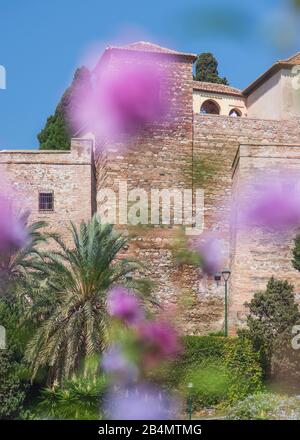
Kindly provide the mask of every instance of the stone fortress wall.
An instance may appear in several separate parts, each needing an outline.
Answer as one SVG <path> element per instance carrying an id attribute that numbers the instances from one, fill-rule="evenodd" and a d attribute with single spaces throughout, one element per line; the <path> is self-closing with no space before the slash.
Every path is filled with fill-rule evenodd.
<path id="1" fill-rule="evenodd" d="M 295 145 L 300 144 L 300 124 L 298 119 L 287 121 L 265 120 L 208 115 L 194 115 L 193 130 L 193 149 L 191 161 L 186 163 L 199 163 L 212 172 L 211 178 L 206 181 L 197 182 L 197 176 L 194 181 L 194 187 L 204 187 L 204 204 L 205 208 L 204 231 L 214 231 L 223 241 L 227 250 L 227 259 L 224 263 L 224 267 L 230 267 L 232 274 L 230 281 L 230 320 L 232 332 L 240 322 L 244 314 L 244 303 L 259 289 L 263 289 L 270 276 L 286 277 L 300 288 L 298 272 L 291 267 L 291 239 L 275 251 L 275 243 L 268 252 L 265 239 L 261 248 L 260 259 L 269 259 L 268 270 L 263 273 L 257 261 L 251 266 L 253 256 L 249 247 L 246 253 L 240 246 L 233 246 L 238 237 L 231 237 L 229 220 L 232 191 L 239 191 L 237 172 L 233 165 L 237 161 L 236 156 L 241 144 L 251 144 L 267 155 L 263 165 L 267 170 L 271 163 L 268 159 L 268 146 L 277 144 L 282 145 L 283 154 L 287 152 L 284 142 Z M 190 334 L 204 333 L 222 329 L 224 314 L 223 300 L 225 287 L 221 284 L 217 285 L 213 277 L 203 276 L 199 270 L 187 265 L 177 266 L 172 253 L 172 245 L 174 241 L 174 229 L 155 228 L 138 232 L 142 235 L 134 241 L 130 249 L 131 255 L 141 261 L 145 262 L 144 274 L 156 282 L 158 296 L 163 303 L 176 305 L 180 308 L 184 331 Z M 279 260 L 284 260 L 288 271 L 283 268 L 278 273 Z M 135 173 L 141 173 L 140 180 L 144 178 L 142 165 Z M 247 278 L 242 265 L 248 270 Z M 256 249 L 256 240 L 252 244 Z M 147 170 L 149 165 L 145 158 Z M 156 163 L 153 156 L 152 164 Z M 125 169 L 131 169 L 126 164 Z M 283 253 L 278 256 L 283 248 Z M 260 283 L 255 282 L 260 279 Z"/>
<path id="2" fill-rule="evenodd" d="M 68 241 L 70 237 L 67 226 L 71 220 L 78 225 L 82 219 L 89 219 L 94 212 L 101 209 L 101 189 L 107 187 L 118 191 L 118 184 L 125 181 L 129 189 L 142 188 L 150 192 L 152 188 L 204 189 L 204 231 L 212 231 L 221 237 L 227 250 L 225 265 L 231 269 L 230 290 L 230 316 L 231 332 L 243 320 L 244 304 L 258 288 L 263 289 L 268 278 L 273 274 L 280 278 L 287 277 L 299 289 L 298 273 L 290 266 L 291 236 L 284 244 L 258 234 L 245 241 L 229 230 L 230 199 L 239 193 L 241 182 L 250 175 L 256 167 L 267 170 L 281 161 L 300 168 L 300 121 L 296 118 L 281 120 L 201 114 L 196 113 L 192 70 L 193 56 L 172 51 L 159 56 L 159 62 L 170 77 L 165 79 L 171 83 L 169 100 L 172 117 L 169 123 L 158 124 L 149 131 L 144 130 L 125 150 L 114 144 L 104 156 L 97 153 L 94 161 L 93 145 L 97 151 L 97 143 L 87 139 L 72 139 L 71 152 L 37 151 L 0 151 L 0 162 L 1 172 L 6 174 L 23 209 L 31 209 L 31 220 L 46 220 L 51 230 L 61 233 Z M 191 266 L 177 264 L 172 250 L 178 229 L 172 225 L 128 228 L 118 222 L 117 227 L 135 235 L 124 255 L 131 256 L 144 263 L 140 275 L 149 277 L 155 283 L 155 292 L 162 305 L 166 304 L 176 309 L 184 332 L 188 334 L 198 334 L 222 330 L 224 315 L 224 286 L 216 283 L 213 277 L 203 276 L 200 270 Z M 55 210 L 44 214 L 38 210 L 38 193 L 45 190 L 54 192 Z M 108 50 L 106 54 L 115 69 L 120 61 L 119 49 Z M 202 167 L 208 171 L 208 176 L 198 175 L 197 170 Z M 240 102 L 241 98 L 237 95 L 236 100 Z"/>
<path id="3" fill-rule="evenodd" d="M 160 189 L 169 188 L 204 188 L 204 231 L 214 231 L 223 241 L 228 255 L 223 267 L 233 267 L 235 261 L 239 259 L 239 249 L 232 246 L 229 219 L 233 180 L 233 163 L 240 145 L 251 143 L 261 145 L 281 143 L 298 143 L 300 139 L 300 124 L 297 118 L 284 121 L 267 119 L 235 118 L 227 116 L 195 113 L 195 93 L 192 89 L 192 77 L 191 60 L 184 57 L 166 57 L 165 61 L 171 66 L 166 71 L 171 72 L 174 95 L 172 99 L 173 110 L 179 116 L 175 124 L 158 126 L 149 133 L 145 131 L 127 148 L 126 152 L 118 152 L 112 148 L 100 165 L 102 175 L 101 184 L 112 188 L 117 192 L 120 181 L 127 181 L 128 189 L 139 187 L 148 191 L 152 188 Z M 144 263 L 144 268 L 141 274 L 153 280 L 155 284 L 155 291 L 161 303 L 179 309 L 183 328 L 186 333 L 193 334 L 222 330 L 224 315 L 224 288 L 222 284 L 217 285 L 213 277 L 203 276 L 198 269 L 185 265 L 177 265 L 172 250 L 177 232 L 176 226 L 140 228 L 135 231 L 137 235 L 129 247 L 127 254 Z M 245 300 L 238 301 L 240 287 L 232 274 L 231 301 L 233 305 L 232 323 L 236 323 L 235 315 L 243 313 Z M 198 181 L 195 169 L 203 167 L 211 171 L 210 178 Z M 255 286 L 245 285 L 243 292 L 254 292 Z M 102 202 L 98 197 L 98 211 Z M 118 63 L 117 59 L 113 59 L 112 63 Z M 250 297 L 244 294 L 245 299 Z"/>
<path id="4" fill-rule="evenodd" d="M 193 88 L 192 65 L 194 57 L 181 54 L 157 53 L 157 61 L 163 70 L 163 80 L 167 83 L 170 94 L 166 97 L 168 110 L 171 117 L 166 116 L 166 122 L 154 124 L 149 131 L 145 130 L 132 140 L 126 148 L 122 145 L 112 146 L 102 159 L 97 162 L 97 166 L 99 179 L 97 205 L 100 212 L 102 201 L 100 195 L 101 188 L 111 188 L 118 192 L 119 182 L 126 182 L 128 190 L 136 188 L 143 188 L 150 195 L 151 189 L 177 189 L 192 188 L 192 177 L 191 173 L 193 142 Z M 170 227 L 149 226 L 142 228 L 125 228 L 136 236 L 131 242 L 126 254 L 142 262 L 144 267 L 139 275 L 149 277 L 154 283 L 154 291 L 162 305 L 172 305 L 179 308 L 183 312 L 185 331 L 191 333 L 197 331 L 197 317 L 193 316 L 194 312 L 207 314 L 207 307 L 199 306 L 202 311 L 195 310 L 195 304 L 199 304 L 196 296 L 199 274 L 197 269 L 177 267 L 174 261 L 171 248 L 174 240 L 174 228 Z M 118 51 L 113 50 L 108 54 L 113 68 L 117 68 L 120 60 Z M 117 227 L 124 228 L 122 224 L 117 220 Z M 188 303 L 192 303 L 191 308 L 185 301 L 186 297 Z M 126 61 L 131 62 L 127 54 Z"/>
<path id="5" fill-rule="evenodd" d="M 224 266 L 231 269 L 229 309 L 230 313 L 230 327 L 232 332 L 242 323 L 245 313 L 244 303 L 249 300 L 255 291 L 264 289 L 269 278 L 273 275 L 281 279 L 287 279 L 295 285 L 295 289 L 300 291 L 300 281 L 298 272 L 291 265 L 291 251 L 292 243 L 295 233 L 284 239 L 280 237 L 274 238 L 258 231 L 244 237 L 232 235 L 229 222 L 230 210 L 230 202 L 235 195 L 240 193 L 242 184 L 246 176 L 251 177 L 259 166 L 265 174 L 271 168 L 284 164 L 288 167 L 295 167 L 300 170 L 299 154 L 300 138 L 300 122 L 297 118 L 287 121 L 238 118 L 210 115 L 194 115 L 194 142 L 193 155 L 195 159 L 202 158 L 206 164 L 218 164 L 215 174 L 205 189 L 205 229 L 218 231 L 227 246 L 228 252 L 228 260 L 224 262 Z M 207 292 L 211 292 L 212 297 L 215 296 L 214 280 L 210 278 L 207 282 Z M 224 287 L 220 286 L 217 293 L 220 299 L 224 293 Z M 225 316 L 222 309 L 221 316 Z"/>
<path id="6" fill-rule="evenodd" d="M 240 228 L 232 232 L 231 239 L 231 265 L 232 274 L 231 283 L 230 318 L 232 331 L 244 323 L 245 311 L 244 303 L 249 302 L 254 292 L 264 290 L 267 282 L 273 276 L 278 279 L 287 280 L 295 286 L 295 298 L 300 304 L 300 281 L 299 272 L 292 267 L 292 251 L 294 239 L 299 230 L 295 229 L 288 232 L 278 231 L 278 232 L 263 230 L 253 227 L 244 231 Z M 262 175 L 266 178 L 284 170 L 293 175 L 294 171 L 299 177 L 300 165 L 300 138 L 296 143 L 241 144 L 237 152 L 233 167 L 233 198 L 239 196 L 239 200 L 245 200 L 244 190 L 253 184 L 253 175 Z M 237 217 L 240 212 L 237 208 Z M 294 139 L 288 139 L 291 143 Z"/>

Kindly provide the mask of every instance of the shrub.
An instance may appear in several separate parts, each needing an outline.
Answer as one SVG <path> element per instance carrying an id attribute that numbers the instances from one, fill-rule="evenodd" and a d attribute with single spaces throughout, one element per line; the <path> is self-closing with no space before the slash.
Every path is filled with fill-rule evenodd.
<path id="1" fill-rule="evenodd" d="M 105 382 L 102 376 L 92 380 L 89 378 L 85 378 L 75 378 L 65 383 L 63 388 L 58 386 L 53 388 L 47 388 L 42 390 L 39 403 L 34 411 L 34 418 L 41 418 L 68 419 L 91 420 L 99 420 L 101 416 L 100 412 L 101 402 L 101 397 L 105 388 Z"/>
<path id="2" fill-rule="evenodd" d="M 299 420 L 300 416 L 300 397 L 289 397 L 285 395 L 281 395 L 270 393 L 258 393 L 249 396 L 244 400 L 236 404 L 228 413 L 226 418 L 233 420 L 281 420 L 279 419 Z"/>
<path id="3" fill-rule="evenodd" d="M 202 360 L 209 358 L 212 359 L 217 359 L 224 354 L 224 348 L 227 344 L 234 343 L 234 338 L 228 338 L 216 336 L 186 336 L 182 338 L 185 351 L 182 358 L 183 362 L 190 362 Z"/>
<path id="4" fill-rule="evenodd" d="M 229 372 L 229 377 L 228 400 L 230 402 L 242 399 L 248 395 L 262 390 L 262 369 L 260 363 L 260 357 L 258 353 L 254 351 L 251 341 L 246 339 L 238 339 L 235 344 L 228 344 L 225 351 L 224 362 L 228 372 Z"/>
<path id="5" fill-rule="evenodd" d="M 260 391 L 262 386 L 262 370 L 259 363 L 259 357 L 254 351 L 250 341 L 236 338 L 230 338 L 211 336 L 187 336 L 182 339 L 185 351 L 172 370 L 167 379 L 168 386 L 178 386 L 184 394 L 191 393 L 192 395 L 195 408 L 197 408 L 219 404 L 221 403 L 225 405 L 240 398 L 244 398 L 247 394 Z M 189 382 L 193 382 L 193 388 L 189 391 L 187 386 Z"/>
<path id="6" fill-rule="evenodd" d="M 3 325 L 6 331 L 6 349 L 0 351 L 0 419 L 12 419 L 19 416 L 19 412 L 22 410 L 25 397 L 25 392 L 28 392 L 29 387 L 24 374 L 25 368 L 22 358 L 23 351 L 26 339 L 25 334 L 20 328 L 19 324 L 20 316 L 20 308 L 17 301 L 9 302 L 0 297 L 0 324 Z"/>
<path id="7" fill-rule="evenodd" d="M 23 402 L 25 397 L 25 391 L 24 387 L 21 382 L 18 375 L 18 365 L 13 359 L 12 353 L 8 350 L 0 350 L 0 379 L 1 377 L 0 386 L 0 419 L 12 419 L 17 417 L 23 406 Z"/>
<path id="8" fill-rule="evenodd" d="M 97 355 L 86 359 L 82 366 L 72 378 L 64 382 L 63 386 L 57 385 L 51 388 L 46 388 L 41 391 L 38 404 L 27 413 L 21 415 L 24 418 L 43 418 L 66 419 L 93 420 L 99 420 L 101 417 L 101 402 L 107 387 L 107 381 L 105 375 L 99 375 L 99 360 Z"/>
<path id="9" fill-rule="evenodd" d="M 291 348 L 292 330 L 293 326 L 300 323 L 300 314 L 294 298 L 293 286 L 286 281 L 281 281 L 271 278 L 267 285 L 266 291 L 256 293 L 251 301 L 248 305 L 250 314 L 247 318 L 247 324 L 248 328 L 240 332 L 240 335 L 249 338 L 252 342 L 254 347 L 260 354 L 265 376 L 268 377 L 276 378 L 295 383 L 299 382 L 300 374 L 300 361 L 298 353 Z"/>

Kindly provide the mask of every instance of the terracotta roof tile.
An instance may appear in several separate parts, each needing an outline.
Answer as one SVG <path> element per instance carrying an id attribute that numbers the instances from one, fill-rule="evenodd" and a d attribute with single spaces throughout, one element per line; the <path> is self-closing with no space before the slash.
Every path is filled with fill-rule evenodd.
<path id="1" fill-rule="evenodd" d="M 206 91 L 211 92 L 224 94 L 238 96 L 243 97 L 242 91 L 241 90 L 227 85 L 214 83 L 205 82 L 197 81 L 193 81 L 193 89 L 196 90 Z"/>
<path id="2" fill-rule="evenodd" d="M 299 65 L 300 63 L 300 52 L 297 53 L 289 58 L 282 60 L 280 60 L 276 63 L 282 64 Z"/>

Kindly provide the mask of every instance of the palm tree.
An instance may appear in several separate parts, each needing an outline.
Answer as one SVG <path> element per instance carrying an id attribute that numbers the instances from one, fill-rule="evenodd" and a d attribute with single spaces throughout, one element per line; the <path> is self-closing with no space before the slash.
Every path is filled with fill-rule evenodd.
<path id="1" fill-rule="evenodd" d="M 40 221 L 32 224 L 28 224 L 28 215 L 26 214 L 20 216 L 20 222 L 25 231 L 26 243 L 20 248 L 13 247 L 0 254 L 0 324 L 6 328 L 7 340 L 7 346 L 13 351 L 15 356 L 20 360 L 22 359 L 25 347 L 33 330 L 34 323 L 28 320 L 25 325 L 20 325 L 27 310 L 32 301 L 32 297 L 33 287 L 41 281 L 36 277 L 40 275 L 35 269 L 35 265 L 41 257 L 38 249 L 40 244 L 46 242 L 46 236 L 41 232 L 41 228 L 45 227 L 47 223 Z"/>
<path id="2" fill-rule="evenodd" d="M 45 255 L 44 261 L 39 265 L 39 270 L 46 276 L 47 282 L 46 290 L 42 292 L 40 297 L 33 305 L 33 309 L 39 310 L 39 300 L 45 315 L 42 323 L 28 345 L 26 357 L 30 364 L 33 378 L 41 367 L 49 367 L 48 383 L 52 384 L 70 378 L 86 357 L 101 352 L 106 344 L 107 332 L 106 294 L 109 288 L 116 283 L 126 284 L 126 276 L 138 267 L 137 264 L 126 259 L 116 258 L 128 240 L 122 235 L 114 231 L 111 225 L 101 223 L 95 214 L 90 223 L 82 222 L 78 231 L 75 225 L 71 222 L 71 230 L 74 246 L 70 249 L 58 235 L 51 235 L 59 249 Z M 50 291 L 49 309 L 45 308 L 45 299 Z"/>
<path id="3" fill-rule="evenodd" d="M 46 223 L 41 221 L 28 225 L 27 220 L 27 216 L 26 214 L 21 217 L 21 222 L 23 222 L 27 238 L 25 246 L 19 249 L 12 248 L 4 253 L 0 253 L 0 298 L 8 301 L 12 300 L 15 301 L 14 293 L 16 289 L 16 285 L 22 286 L 26 285 L 28 278 L 33 272 L 35 269 L 35 263 L 40 258 L 40 254 L 38 247 L 41 243 L 46 242 L 46 236 L 39 229 L 46 227 Z"/>

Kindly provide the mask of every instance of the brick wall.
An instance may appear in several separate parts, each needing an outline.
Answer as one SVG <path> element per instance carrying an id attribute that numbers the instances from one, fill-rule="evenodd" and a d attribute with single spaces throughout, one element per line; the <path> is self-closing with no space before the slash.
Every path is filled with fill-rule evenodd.
<path id="1" fill-rule="evenodd" d="M 244 322 L 245 314 L 245 302 L 250 300 L 256 291 L 264 290 L 267 282 L 271 276 L 281 279 L 286 279 L 295 286 L 296 299 L 300 302 L 300 281 L 299 272 L 294 269 L 291 262 L 293 241 L 297 231 L 293 230 L 287 233 L 262 230 L 254 227 L 245 231 L 239 229 L 232 231 L 231 249 L 231 266 L 232 270 L 230 308 L 230 314 L 231 330 L 233 331 Z M 233 186 L 233 197 L 243 197 L 244 191 L 252 184 L 254 175 L 261 174 L 265 177 L 270 173 L 279 168 L 287 168 L 291 173 L 296 170 L 299 175 L 300 165 L 300 145 L 276 144 L 249 145 L 240 145 L 234 165 Z M 237 216 L 240 214 L 237 205 Z"/>
<path id="2" fill-rule="evenodd" d="M 98 190 L 104 187 L 113 188 L 117 193 L 119 181 L 127 181 L 128 190 L 134 188 L 142 188 L 146 190 L 150 200 L 150 189 L 161 189 L 165 188 L 176 189 L 192 188 L 192 175 L 189 171 L 192 161 L 193 114 L 192 103 L 193 86 L 192 67 L 192 61 L 183 56 L 173 56 L 169 55 L 159 55 L 157 59 L 164 76 L 164 80 L 168 85 L 167 100 L 169 112 L 163 123 L 157 123 L 145 129 L 136 136 L 124 150 L 122 145 L 115 145 L 97 162 L 98 180 Z M 144 267 L 140 275 L 148 277 L 155 283 L 154 291 L 162 305 L 175 306 L 181 308 L 177 315 L 182 317 L 183 326 L 186 333 L 196 333 L 200 319 L 192 317 L 196 314 L 207 313 L 207 309 L 200 311 L 188 303 L 197 303 L 197 292 L 199 281 L 199 271 L 195 269 L 177 267 L 174 261 L 171 249 L 174 237 L 174 230 L 172 226 L 167 227 L 127 228 L 128 232 L 135 235 L 130 244 L 128 254 L 142 263 Z M 111 59 L 111 63 L 119 63 L 119 53 Z M 98 196 L 98 210 L 101 206 L 101 201 Z M 128 54 L 125 59 L 128 63 Z M 185 296 L 189 301 L 184 301 Z"/>
<path id="3" fill-rule="evenodd" d="M 101 207 L 100 190 L 105 187 L 118 190 L 119 181 L 126 181 L 129 190 L 133 188 L 143 188 L 150 194 L 151 189 L 176 188 L 182 189 L 203 188 L 205 193 L 204 228 L 219 235 L 223 240 L 227 255 L 224 266 L 230 266 L 232 273 L 230 291 L 230 315 L 233 326 L 239 321 L 244 309 L 243 304 L 257 288 L 263 288 L 274 269 L 280 277 L 286 277 L 296 283 L 296 289 L 300 287 L 290 263 L 290 251 L 291 241 L 276 243 L 267 237 L 256 235 L 253 241 L 243 241 L 240 236 L 231 233 L 229 220 L 231 197 L 239 192 L 241 183 L 247 174 L 251 173 L 254 165 L 267 169 L 279 160 L 274 154 L 280 152 L 282 159 L 299 166 L 298 148 L 287 144 L 300 144 L 300 127 L 299 120 L 280 121 L 193 114 L 192 103 L 193 85 L 191 59 L 184 56 L 173 56 L 166 54 L 158 59 L 169 85 L 167 98 L 170 105 L 170 118 L 145 129 L 129 143 L 125 152 L 123 145 L 112 145 L 106 154 L 97 154 L 94 168 L 90 140 L 73 139 L 70 152 L 22 151 L 0 152 L 0 171 L 8 176 L 21 209 L 31 209 L 31 220 L 46 220 L 51 230 L 61 233 L 68 239 L 69 235 L 66 228 L 70 220 L 78 224 L 83 219 L 89 219 L 94 211 Z M 223 299 L 225 287 L 221 284 L 217 285 L 212 277 L 203 276 L 199 269 L 185 265 L 177 266 L 171 250 L 178 230 L 173 224 L 165 227 L 125 228 L 125 233 L 133 233 L 134 237 L 126 253 L 144 264 L 139 275 L 148 277 L 156 283 L 154 290 L 162 305 L 170 305 L 177 309 L 182 331 L 186 333 L 197 334 L 220 330 L 223 324 L 224 310 Z M 38 209 L 38 190 L 54 190 L 55 211 L 51 213 L 40 213 Z M 113 68 L 117 68 L 120 58 L 111 51 L 111 61 Z M 240 144 L 251 144 L 247 148 L 243 146 L 236 157 Z M 289 161 L 289 155 L 293 155 L 293 162 Z M 204 168 L 204 174 L 197 175 Z M 235 163 L 233 181 L 233 163 Z M 125 226 L 117 225 L 121 230 Z M 265 248 L 268 242 L 273 244 Z"/>
<path id="4" fill-rule="evenodd" d="M 70 152 L 42 151 L 0 151 L 0 172 L 10 184 L 17 210 L 30 210 L 30 221 L 44 220 L 49 226 L 49 230 L 61 233 L 66 239 L 70 238 L 67 229 L 70 219 L 77 224 L 83 219 L 91 218 L 92 207 L 93 187 L 92 156 L 91 142 L 86 140 L 79 140 L 73 139 Z M 40 191 L 54 191 L 54 211 L 45 213 L 39 212 L 38 195 Z"/>
<path id="5" fill-rule="evenodd" d="M 172 101 L 172 114 L 178 114 L 177 120 L 162 126 L 157 126 L 143 132 L 132 141 L 126 152 L 118 152 L 112 148 L 98 163 L 98 191 L 103 187 L 112 187 L 117 193 L 119 181 L 126 181 L 129 189 L 137 187 L 143 188 L 150 192 L 151 188 L 203 188 L 205 192 L 204 230 L 214 231 L 223 241 L 227 254 L 223 267 L 232 265 L 232 298 L 237 298 L 240 287 L 235 281 L 235 264 L 230 256 L 231 243 L 235 241 L 236 237 L 230 237 L 230 203 L 232 195 L 232 185 L 237 187 L 238 179 L 232 180 L 232 164 L 241 143 L 276 143 L 298 142 L 300 138 L 300 125 L 298 120 L 280 121 L 192 114 L 192 87 L 191 64 L 184 59 L 165 59 L 171 66 L 167 69 L 172 75 L 173 94 Z M 171 225 L 166 228 L 157 227 L 134 230 L 136 236 L 132 241 L 128 251 L 131 256 L 144 263 L 144 268 L 140 274 L 154 280 L 156 293 L 162 305 L 172 305 L 180 309 L 179 313 L 182 331 L 191 334 L 198 334 L 220 330 L 223 324 L 224 312 L 224 287 L 221 282 L 218 286 L 212 277 L 203 276 L 199 270 L 189 266 L 177 266 L 172 255 L 172 247 L 176 229 Z M 200 163 L 208 170 L 208 175 L 198 180 L 195 170 Z M 244 287 L 241 303 L 247 296 L 247 287 Z M 235 310 L 234 300 L 231 305 Z"/>
<path id="6" fill-rule="evenodd" d="M 252 296 L 255 287 L 264 288 L 268 277 L 261 267 L 269 266 L 269 275 L 272 267 L 277 268 L 281 276 L 286 276 L 285 264 L 280 260 L 287 257 L 287 248 L 279 248 L 275 251 L 276 247 L 275 242 L 272 250 L 263 257 L 260 261 L 261 266 L 247 266 L 250 257 L 248 252 L 242 249 L 240 237 L 231 236 L 229 218 L 230 214 L 231 198 L 241 190 L 240 173 L 236 172 L 232 181 L 233 170 L 232 166 L 241 143 L 248 143 L 257 144 L 261 152 L 266 152 L 266 159 L 262 162 L 261 158 L 256 160 L 267 170 L 272 165 L 272 161 L 268 154 L 268 145 L 275 143 L 285 144 L 290 143 L 298 144 L 300 139 L 300 121 L 296 119 L 284 122 L 280 121 L 243 118 L 234 118 L 210 115 L 194 115 L 194 137 L 193 160 L 197 162 L 199 160 L 204 162 L 205 167 L 212 168 L 212 175 L 204 183 L 204 193 L 205 213 L 204 224 L 206 230 L 213 230 L 224 241 L 224 245 L 227 250 L 227 258 L 224 262 L 224 267 L 230 267 L 231 271 L 230 295 L 232 299 L 230 303 L 231 319 L 234 325 L 236 321 L 235 316 L 244 312 L 243 303 Z M 224 288 L 222 284 L 216 289 L 215 282 L 212 277 L 206 277 L 206 295 L 213 300 L 215 298 L 223 300 Z M 216 316 L 218 310 L 222 312 L 218 322 L 222 321 L 223 312 L 217 299 L 216 304 Z M 278 148 L 283 148 L 282 155 L 286 158 L 287 152 L 284 146 Z M 262 244 L 271 238 L 262 237 Z M 254 239 L 252 245 L 255 250 L 257 244 Z M 244 260 L 244 268 L 239 262 Z M 251 284 L 248 280 L 251 274 L 252 279 Z M 255 280 L 261 280 L 257 285 Z M 286 263 L 290 269 L 290 262 Z M 235 256 L 230 256 L 232 251 Z M 210 310 L 214 309 L 213 303 Z M 293 147 L 289 147 L 293 152 Z"/>

